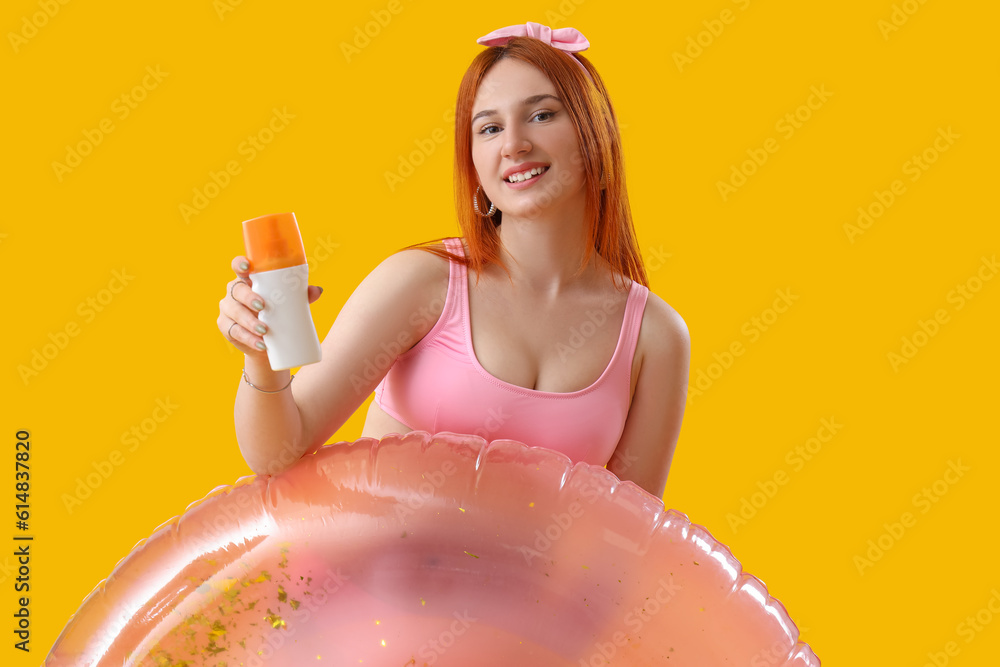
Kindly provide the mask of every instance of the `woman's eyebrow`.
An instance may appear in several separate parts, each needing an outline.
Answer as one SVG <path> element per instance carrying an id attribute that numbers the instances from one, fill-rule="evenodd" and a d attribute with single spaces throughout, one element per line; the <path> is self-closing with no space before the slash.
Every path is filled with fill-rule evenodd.
<path id="1" fill-rule="evenodd" d="M 557 96 L 549 94 L 538 94 L 524 99 L 521 103 L 522 106 L 529 106 L 534 104 L 547 98 L 551 98 L 561 103 L 561 100 Z M 485 116 L 495 115 L 498 112 L 494 109 L 487 109 L 481 111 L 474 116 L 470 121 L 474 123 L 478 119 Z"/>

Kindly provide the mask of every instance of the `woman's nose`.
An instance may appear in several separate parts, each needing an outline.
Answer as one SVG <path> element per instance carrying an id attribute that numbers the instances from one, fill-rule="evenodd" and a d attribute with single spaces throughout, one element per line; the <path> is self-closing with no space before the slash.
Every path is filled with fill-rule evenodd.
<path id="1" fill-rule="evenodd" d="M 531 145 L 526 133 L 522 128 L 511 125 L 505 128 L 504 141 L 502 147 L 503 157 L 511 157 L 518 154 L 530 151 Z"/>

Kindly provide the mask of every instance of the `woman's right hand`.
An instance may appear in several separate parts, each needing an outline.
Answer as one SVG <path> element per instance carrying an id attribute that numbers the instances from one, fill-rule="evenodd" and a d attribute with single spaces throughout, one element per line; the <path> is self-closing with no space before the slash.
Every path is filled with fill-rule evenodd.
<path id="1" fill-rule="evenodd" d="M 237 277 L 226 285 L 227 294 L 220 300 L 220 313 L 216 323 L 222 335 L 238 349 L 248 355 L 266 355 L 263 334 L 267 332 L 267 326 L 258 319 L 258 313 L 266 307 L 262 297 L 252 291 L 252 282 L 249 276 L 251 269 L 249 260 L 243 256 L 238 256 L 233 259 L 231 266 Z M 310 285 L 308 289 L 308 303 L 312 303 L 318 299 L 322 292 L 322 288 Z"/>

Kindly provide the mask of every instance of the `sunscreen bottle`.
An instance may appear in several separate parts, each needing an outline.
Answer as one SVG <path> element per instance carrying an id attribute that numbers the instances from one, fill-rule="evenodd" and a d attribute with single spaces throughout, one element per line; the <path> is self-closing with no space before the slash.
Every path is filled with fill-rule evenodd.
<path id="1" fill-rule="evenodd" d="M 262 216 L 242 222 L 246 253 L 253 271 L 249 276 L 252 282 L 252 291 L 264 298 L 265 308 L 257 316 L 266 326 L 268 331 L 263 336 L 271 369 L 277 371 L 314 363 L 321 360 L 321 347 L 311 315 L 308 300 L 308 267 L 300 234 L 294 214 L 290 212 Z"/>

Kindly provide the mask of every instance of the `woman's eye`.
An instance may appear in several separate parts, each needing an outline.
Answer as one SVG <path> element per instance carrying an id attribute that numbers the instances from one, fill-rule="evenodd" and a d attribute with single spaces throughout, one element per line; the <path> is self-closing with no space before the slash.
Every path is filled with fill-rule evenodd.
<path id="1" fill-rule="evenodd" d="M 492 134 L 494 133 L 489 130 L 498 129 L 497 126 L 493 125 L 489 125 L 485 126 L 479 130 L 479 134 L 485 134 L 487 135 Z"/>
<path id="2" fill-rule="evenodd" d="M 543 111 L 536 114 L 534 118 L 538 118 L 544 116 L 547 118 L 541 118 L 541 120 L 546 120 L 554 115 L 554 112 L 548 111 Z"/>

